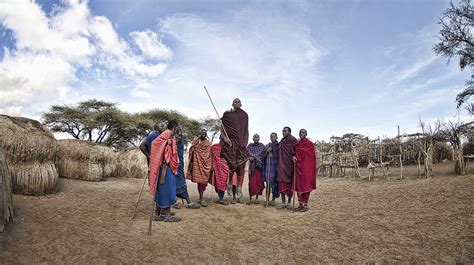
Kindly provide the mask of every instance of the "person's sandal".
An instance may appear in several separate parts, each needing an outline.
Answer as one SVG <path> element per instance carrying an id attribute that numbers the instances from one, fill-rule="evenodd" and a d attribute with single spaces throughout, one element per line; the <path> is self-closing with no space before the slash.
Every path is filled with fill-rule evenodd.
<path id="1" fill-rule="evenodd" d="M 307 205 L 303 205 L 300 211 L 301 212 L 305 212 L 309 210 L 309 207 Z"/>
<path id="2" fill-rule="evenodd" d="M 177 222 L 181 221 L 181 218 L 176 216 L 165 216 L 164 218 L 164 222 Z"/>
<path id="3" fill-rule="evenodd" d="M 224 200 L 218 200 L 217 203 L 223 205 L 228 205 L 228 202 Z"/>
<path id="4" fill-rule="evenodd" d="M 301 204 L 299 204 L 297 208 L 294 210 L 300 212 L 301 211 L 303 211 L 301 210 L 305 207 Z"/>
<path id="5" fill-rule="evenodd" d="M 187 205 L 186 208 L 189 209 L 200 209 L 201 207 L 199 204 L 191 203 Z"/>
<path id="6" fill-rule="evenodd" d="M 165 217 L 164 215 L 154 215 L 153 220 L 156 221 L 164 221 Z"/>
<path id="7" fill-rule="evenodd" d="M 255 199 L 254 204 L 260 204 L 260 203 L 257 199 L 256 201 Z"/>
<path id="8" fill-rule="evenodd" d="M 200 203 L 201 206 L 203 207 L 207 207 L 208 205 L 206 201 L 204 200 L 203 199 Z"/>
<path id="9" fill-rule="evenodd" d="M 177 204 L 179 203 L 177 203 L 172 206 L 172 207 L 176 209 L 180 209 L 181 207 Z"/>
<path id="10" fill-rule="evenodd" d="M 283 204 L 276 206 L 276 209 L 286 209 L 287 208 L 287 204 Z"/>

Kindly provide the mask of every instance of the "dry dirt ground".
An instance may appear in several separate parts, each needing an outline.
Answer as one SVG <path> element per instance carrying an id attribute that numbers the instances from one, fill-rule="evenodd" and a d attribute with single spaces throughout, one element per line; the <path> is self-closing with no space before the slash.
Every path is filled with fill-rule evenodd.
<path id="1" fill-rule="evenodd" d="M 137 179 L 109 179 L 103 182 L 89 182 L 65 179 L 60 180 L 60 193 L 40 197 L 14 195 L 16 221 L 7 225 L 7 231 L 0 235 L 0 263 L 238 263 L 258 263 L 369 262 L 399 261 L 451 263 L 455 262 L 474 263 L 474 175 L 464 176 L 451 175 L 452 164 L 438 164 L 433 171 L 437 176 L 427 179 L 415 179 L 416 167 L 405 168 L 406 179 L 397 180 L 397 171 L 393 169 L 389 180 L 376 179 L 370 182 L 366 179 L 334 178 L 318 179 L 318 189 L 312 194 L 309 213 L 298 213 L 255 205 L 248 206 L 243 204 L 225 206 L 213 204 L 201 210 L 180 209 L 174 211 L 184 219 L 179 223 L 154 222 L 151 236 L 146 236 L 149 214 L 148 196 L 142 198 L 135 220 L 130 218 L 142 181 Z M 195 185 L 188 184 L 194 200 L 197 196 Z M 207 199 L 212 195 L 208 187 Z"/>

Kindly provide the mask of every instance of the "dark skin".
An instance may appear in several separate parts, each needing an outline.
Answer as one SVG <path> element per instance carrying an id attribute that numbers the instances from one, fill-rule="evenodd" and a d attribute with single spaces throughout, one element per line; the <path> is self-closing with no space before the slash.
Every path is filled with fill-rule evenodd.
<path id="1" fill-rule="evenodd" d="M 253 140 L 254 144 L 258 144 L 260 140 L 260 136 L 257 134 L 256 133 L 253 137 Z M 252 204 L 252 196 L 249 191 L 249 194 L 250 200 L 248 204 Z M 258 195 L 256 195 L 255 203 L 259 202 L 258 201 Z M 250 157 L 250 161 L 254 161 L 255 159 L 254 157 Z"/>
<path id="2" fill-rule="evenodd" d="M 270 139 L 272 143 L 277 143 L 278 139 L 278 137 L 276 133 L 272 133 L 270 136 Z M 268 153 L 272 151 L 272 148 L 270 146 L 265 150 L 264 156 L 265 158 L 268 154 Z M 276 198 L 275 198 L 273 194 L 272 195 L 272 204 L 274 204 Z M 271 188 L 270 191 L 267 196 L 267 202 L 269 199 L 270 193 L 272 193 Z M 268 185 L 269 185 L 269 183 L 265 184 Z"/>
<path id="3" fill-rule="evenodd" d="M 284 128 L 282 132 L 283 137 L 286 138 L 290 136 L 291 136 L 291 132 L 288 128 Z M 286 203 L 286 198 L 285 194 L 281 193 L 282 203 L 284 206 Z M 288 200 L 288 204 L 291 204 L 291 199 L 293 198 L 289 198 Z"/>
<path id="4" fill-rule="evenodd" d="M 301 129 L 299 133 L 300 140 L 301 140 L 305 139 L 307 135 L 307 131 L 305 129 Z M 293 161 L 296 162 L 297 160 L 297 159 L 294 155 L 293 157 Z"/>
<path id="5" fill-rule="evenodd" d="M 199 139 L 201 141 L 203 141 L 207 139 L 207 131 L 204 129 L 203 128 L 200 132 Z M 203 195 L 204 193 L 202 192 L 200 193 L 199 194 L 199 202 L 197 203 L 201 203 L 203 199 Z"/>
<path id="6" fill-rule="evenodd" d="M 234 99 L 232 103 L 232 107 L 231 111 L 233 111 L 242 107 L 241 100 L 237 98 L 235 99 Z M 234 172 L 230 172 L 229 170 L 228 187 L 228 188 L 232 187 L 232 183 Z M 224 140 L 226 144 L 232 145 L 232 144 L 231 140 L 227 137 L 226 138 L 225 133 L 223 130 L 222 134 L 224 135 Z M 243 174 L 242 172 L 239 176 L 239 171 L 237 175 L 238 183 L 240 183 L 242 178 L 243 178 Z M 233 193 L 233 203 L 237 202 L 236 198 L 236 194 L 234 191 Z"/>

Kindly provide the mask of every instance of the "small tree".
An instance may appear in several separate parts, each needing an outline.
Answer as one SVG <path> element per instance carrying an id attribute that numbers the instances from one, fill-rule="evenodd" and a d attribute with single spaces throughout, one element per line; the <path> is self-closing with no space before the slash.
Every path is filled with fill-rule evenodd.
<path id="1" fill-rule="evenodd" d="M 439 141 L 443 139 L 441 130 L 442 126 L 441 122 L 439 120 L 432 124 L 427 124 L 420 120 L 419 126 L 422 130 L 422 136 L 424 137 L 420 138 L 419 146 L 423 155 L 424 159 L 424 172 L 425 178 L 431 177 L 433 173 L 432 174 L 433 164 L 433 155 L 434 145 L 435 141 Z"/>
<path id="2" fill-rule="evenodd" d="M 466 174 L 466 165 L 464 160 L 462 144 L 461 138 L 469 132 L 472 132 L 474 129 L 473 122 L 464 123 L 459 120 L 456 122 L 449 121 L 445 126 L 446 129 L 445 132 L 449 141 L 453 148 L 453 158 L 455 162 L 454 170 L 456 174 L 460 174 L 462 175 Z"/>
<path id="3" fill-rule="evenodd" d="M 439 42 L 434 45 L 433 49 L 436 54 L 446 57 L 449 62 L 452 57 L 459 57 L 459 65 L 462 70 L 466 68 L 472 69 L 474 61 L 474 39 L 471 31 L 474 26 L 474 8 L 471 4 L 471 0 L 461 0 L 458 6 L 455 6 L 451 0 L 450 5 L 443 13 L 438 22 L 442 27 L 439 33 Z M 459 107 L 474 94 L 473 79 L 466 82 L 466 88 L 462 92 L 458 94 L 456 99 Z"/>

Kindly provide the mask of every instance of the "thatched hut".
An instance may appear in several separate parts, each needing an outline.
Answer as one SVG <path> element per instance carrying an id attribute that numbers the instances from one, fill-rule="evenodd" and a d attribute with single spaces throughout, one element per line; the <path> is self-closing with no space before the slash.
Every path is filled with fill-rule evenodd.
<path id="1" fill-rule="evenodd" d="M 26 118 L 18 117 L 12 117 L 5 115 L 0 115 L 0 144 L 3 148 L 5 157 L 11 173 L 13 189 L 14 192 L 32 195 L 42 195 L 56 191 L 58 179 L 58 172 L 54 162 L 57 150 L 57 144 L 53 134 L 38 121 Z"/>
<path id="2" fill-rule="evenodd" d="M 57 163 L 60 177 L 93 181 L 100 181 L 112 176 L 115 170 L 116 160 L 116 153 L 112 148 L 87 141 L 72 139 L 66 140 L 58 140 L 58 156 Z"/>
<path id="3" fill-rule="evenodd" d="M 130 148 L 120 152 L 117 159 L 117 163 L 116 170 L 114 175 L 115 177 L 138 178 L 145 178 L 147 174 L 148 168 L 146 158 L 141 151 L 137 148 Z"/>
<path id="4" fill-rule="evenodd" d="M 12 217 L 13 219 L 13 209 L 12 190 L 12 186 L 11 175 L 9 171 L 8 166 L 4 154 L 3 148 L 0 145 L 0 232 L 4 231 L 5 224 L 9 222 Z"/>

